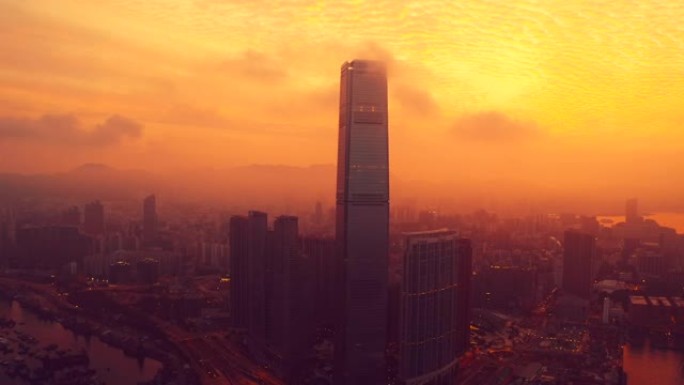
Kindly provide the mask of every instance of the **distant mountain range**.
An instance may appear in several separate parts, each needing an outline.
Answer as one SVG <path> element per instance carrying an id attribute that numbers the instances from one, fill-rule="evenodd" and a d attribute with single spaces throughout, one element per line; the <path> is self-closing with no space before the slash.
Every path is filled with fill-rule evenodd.
<path id="1" fill-rule="evenodd" d="M 100 164 L 86 164 L 68 172 L 51 174 L 26 174 L 6 173 L 0 174 L 0 200 L 7 201 L 30 198 L 78 198 L 112 200 L 126 199 L 135 196 L 137 191 L 144 190 L 148 191 L 156 186 L 161 181 L 158 177 L 148 172 L 137 170 L 119 170 Z"/>
<path id="2" fill-rule="evenodd" d="M 299 167 L 276 165 L 254 165 L 231 168 L 223 170 L 201 169 L 181 174 L 158 174 L 142 170 L 121 170 L 102 164 L 92 164 L 88 163 L 67 172 L 50 174 L 32 174 L 0 173 L 0 202 L 9 202 L 28 199 L 65 199 L 86 201 L 96 199 L 108 201 L 138 199 L 147 194 L 156 193 L 173 200 L 208 201 L 235 204 L 297 204 L 304 202 L 312 206 L 316 200 L 332 200 L 334 192 L 335 167 L 331 165 L 315 165 L 308 167 Z"/>
<path id="3" fill-rule="evenodd" d="M 88 163 L 66 172 L 50 174 L 34 174 L 0 173 L 0 205 L 46 200 L 69 201 L 75 204 L 97 199 L 105 201 L 138 201 L 148 194 L 157 193 L 161 202 L 195 202 L 221 205 L 238 210 L 250 208 L 276 212 L 294 213 L 303 210 L 312 210 L 317 201 L 332 208 L 335 198 L 336 168 L 333 164 L 313 165 L 305 167 L 259 164 L 222 169 L 196 169 L 189 172 L 162 174 L 141 170 L 121 170 L 102 164 Z M 623 204 L 620 198 L 601 198 L 565 192 L 548 186 L 542 186 L 501 178 L 487 181 L 470 179 L 466 176 L 455 174 L 451 180 L 436 181 L 404 180 L 392 174 L 390 197 L 393 205 L 414 205 L 419 208 L 443 209 L 461 212 L 482 208 L 501 213 L 560 212 L 594 213 L 599 212 L 619 212 Z M 682 205 L 671 204 L 662 208 L 652 205 L 651 210 L 674 211 Z"/>

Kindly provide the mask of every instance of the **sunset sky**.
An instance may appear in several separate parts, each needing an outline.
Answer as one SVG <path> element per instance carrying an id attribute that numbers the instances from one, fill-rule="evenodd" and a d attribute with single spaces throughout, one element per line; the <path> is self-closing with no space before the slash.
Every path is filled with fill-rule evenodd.
<path id="1" fill-rule="evenodd" d="M 391 173 L 403 178 L 442 181 L 459 179 L 473 183 L 610 193 L 622 199 L 634 195 L 674 200 L 684 194 L 684 5 L 681 0 L 574 0 L 344 1 L 99 0 L 0 0 L 0 171 L 41 172 L 65 170 L 90 161 L 122 168 L 142 168 L 163 172 L 211 167 L 218 169 L 257 163 L 293 165 L 332 164 L 336 161 L 339 67 L 344 61 L 356 58 L 385 59 L 389 64 Z"/>

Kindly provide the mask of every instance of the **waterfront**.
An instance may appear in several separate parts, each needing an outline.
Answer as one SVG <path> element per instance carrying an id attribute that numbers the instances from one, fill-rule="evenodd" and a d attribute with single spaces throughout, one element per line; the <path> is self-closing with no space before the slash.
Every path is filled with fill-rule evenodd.
<path id="1" fill-rule="evenodd" d="M 684 385 L 684 353 L 679 351 L 654 349 L 647 344 L 642 347 L 631 347 L 627 344 L 624 348 L 623 364 L 624 369 L 628 376 L 628 385 Z"/>
<path id="2" fill-rule="evenodd" d="M 36 338 L 40 347 L 44 347 L 54 343 L 61 349 L 70 349 L 74 351 L 85 350 L 89 357 L 89 368 L 95 371 L 98 379 L 109 385 L 128 385 L 143 381 L 151 380 L 162 366 L 160 362 L 150 359 L 137 359 L 126 356 L 121 350 L 108 346 L 96 337 L 87 338 L 76 334 L 66 329 L 60 323 L 41 320 L 33 313 L 24 308 L 16 301 L 10 302 L 4 299 L 0 301 L 0 316 L 14 320 L 16 324 L 14 329 Z M 9 378 L 0 372 L 0 383 L 8 385 L 22 385 L 27 383 L 21 380 Z"/>
<path id="3" fill-rule="evenodd" d="M 667 212 L 665 213 L 657 213 L 645 215 L 644 218 L 656 221 L 659 225 L 675 229 L 677 233 L 684 234 L 684 213 Z M 605 220 L 604 225 L 612 226 L 618 223 L 625 221 L 625 215 L 601 215 L 596 217 L 600 222 Z"/>

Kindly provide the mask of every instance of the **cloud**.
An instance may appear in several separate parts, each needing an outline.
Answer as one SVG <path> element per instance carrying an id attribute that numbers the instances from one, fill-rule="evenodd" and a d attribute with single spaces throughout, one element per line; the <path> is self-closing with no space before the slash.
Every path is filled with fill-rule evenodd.
<path id="1" fill-rule="evenodd" d="M 125 138 L 136 139 L 142 136 L 143 126 L 134 120 L 118 115 L 112 115 L 103 122 L 96 125 L 90 129 L 84 129 L 78 118 L 69 114 L 55 115 L 47 114 L 37 119 L 6 117 L 0 117 L 0 140 L 16 140 L 46 142 L 54 144 L 77 146 L 88 146 L 103 147 L 118 144 Z"/>
<path id="2" fill-rule="evenodd" d="M 288 75 L 284 65 L 282 65 L 274 58 L 259 52 L 251 50 L 247 50 L 238 56 L 230 58 L 222 62 L 219 66 L 220 71 L 225 72 L 229 75 L 235 75 L 245 77 L 249 79 L 267 82 L 271 82 L 284 80 Z"/>
<path id="3" fill-rule="evenodd" d="M 431 93 L 420 88 L 404 84 L 399 84 L 392 93 L 392 95 L 399 103 L 402 109 L 407 110 L 421 116 L 428 116 L 439 112 L 439 106 Z"/>
<path id="4" fill-rule="evenodd" d="M 228 119 L 216 110 L 208 108 L 201 108 L 193 105 L 185 104 L 176 104 L 169 109 L 162 116 L 160 122 L 178 125 L 197 126 L 205 127 L 224 128 L 232 126 L 235 123 Z"/>
<path id="5" fill-rule="evenodd" d="M 500 112 L 494 111 L 486 111 L 462 116 L 455 123 L 452 130 L 455 135 L 462 139 L 481 142 L 514 142 L 532 139 L 540 135 L 539 127 L 533 122 L 516 120 Z"/>

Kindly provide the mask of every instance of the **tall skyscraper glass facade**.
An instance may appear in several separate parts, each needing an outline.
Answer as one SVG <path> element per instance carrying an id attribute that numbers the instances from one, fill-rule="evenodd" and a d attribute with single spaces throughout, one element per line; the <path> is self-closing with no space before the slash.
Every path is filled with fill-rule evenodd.
<path id="1" fill-rule="evenodd" d="M 342 64 L 341 73 L 338 157 L 336 235 L 341 274 L 339 284 L 341 302 L 336 345 L 335 384 L 386 384 L 385 353 L 387 333 L 389 213 L 388 127 L 387 78 L 385 64 L 375 61 L 355 60 Z"/>
<path id="2" fill-rule="evenodd" d="M 469 293 L 471 269 L 471 251 L 469 239 L 459 239 L 455 231 L 441 230 L 429 231 L 406 234 L 406 249 L 404 257 L 401 291 L 400 331 L 399 335 L 400 359 L 399 374 L 402 384 L 411 385 L 431 384 L 450 385 L 455 383 L 457 359 L 467 347 L 469 322 Z"/>

